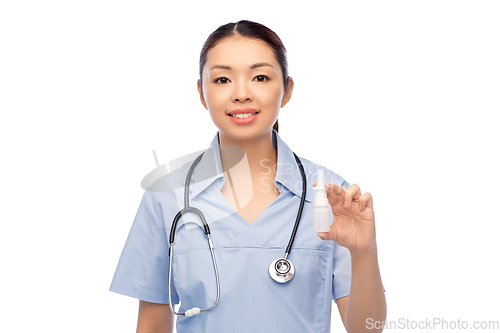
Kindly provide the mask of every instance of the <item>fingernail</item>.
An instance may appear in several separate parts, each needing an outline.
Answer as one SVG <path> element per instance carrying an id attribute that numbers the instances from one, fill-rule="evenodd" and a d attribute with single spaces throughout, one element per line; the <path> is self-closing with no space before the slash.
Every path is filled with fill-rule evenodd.
<path id="1" fill-rule="evenodd" d="M 348 208 L 349 206 L 349 202 L 347 199 L 344 204 L 345 208 Z"/>

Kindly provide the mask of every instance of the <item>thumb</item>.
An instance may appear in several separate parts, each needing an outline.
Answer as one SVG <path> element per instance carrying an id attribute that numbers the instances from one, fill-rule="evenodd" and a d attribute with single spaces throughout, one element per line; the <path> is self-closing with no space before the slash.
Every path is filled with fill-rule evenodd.
<path id="1" fill-rule="evenodd" d="M 333 224 L 330 226 L 330 230 L 327 232 L 319 232 L 317 233 L 318 237 L 322 239 L 323 240 L 331 240 L 336 242 L 338 238 L 337 235 L 337 230 L 335 225 Z"/>

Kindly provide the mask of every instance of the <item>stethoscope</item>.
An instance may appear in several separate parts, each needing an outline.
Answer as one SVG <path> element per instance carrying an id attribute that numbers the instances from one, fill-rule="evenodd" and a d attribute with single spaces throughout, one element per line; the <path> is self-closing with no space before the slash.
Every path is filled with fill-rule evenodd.
<path id="1" fill-rule="evenodd" d="M 189 170 L 186 178 L 184 196 L 184 208 L 178 212 L 173 221 L 170 234 L 169 263 L 168 289 L 169 305 L 171 312 L 177 315 L 190 317 L 200 313 L 213 309 L 219 301 L 220 297 L 220 284 L 218 271 L 213 248 L 213 243 L 210 237 L 210 230 L 207 222 L 203 214 L 199 209 L 189 206 L 189 186 L 192 174 L 194 169 L 200 161 L 204 153 L 202 153 L 193 163 Z M 213 305 L 207 308 L 203 309 L 196 307 L 190 309 L 183 313 L 176 312 L 173 307 L 171 297 L 171 288 L 172 266 L 173 249 L 175 234 L 177 223 L 181 216 L 189 212 L 197 213 L 203 224 L 211 255 L 215 273 L 217 288 L 217 294 L 216 299 Z M 295 273 L 295 269 L 293 264 L 288 258 L 298 227 L 302 213 L 306 194 L 306 189 L 307 185 L 305 173 L 301 162 L 295 153 L 293 153 L 297 164 L 300 170 L 303 184 L 301 201 L 294 226 L 284 257 L 273 260 L 269 266 L 269 273 L 272 279 L 279 283 L 284 283 L 290 281 L 293 277 Z"/>

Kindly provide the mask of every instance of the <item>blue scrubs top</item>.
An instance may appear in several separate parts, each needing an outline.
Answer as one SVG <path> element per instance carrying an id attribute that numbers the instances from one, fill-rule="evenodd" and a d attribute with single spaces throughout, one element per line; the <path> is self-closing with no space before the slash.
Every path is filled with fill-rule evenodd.
<path id="1" fill-rule="evenodd" d="M 289 282 L 282 284 L 276 282 L 269 276 L 268 267 L 273 260 L 283 257 L 292 232 L 302 194 L 301 176 L 292 151 L 273 129 L 273 143 L 277 150 L 277 170 L 274 182 L 280 193 L 279 197 L 250 224 L 241 217 L 221 193 L 225 178 L 221 168 L 218 132 L 193 173 L 190 188 L 190 206 L 200 209 L 209 223 L 220 279 L 220 301 L 214 309 L 192 317 L 177 317 L 177 332 L 330 332 L 332 301 L 349 295 L 351 283 L 351 259 L 349 251 L 332 241 L 322 241 L 313 228 L 314 190 L 312 184 L 316 179 L 318 165 L 300 157 L 307 177 L 307 192 L 302 216 L 289 258 L 295 266 L 295 276 Z M 150 302 L 168 304 L 168 255 L 171 224 L 178 211 L 183 207 L 184 182 L 192 161 L 163 177 L 145 191 L 110 287 L 111 291 Z M 172 303 L 181 303 L 179 311 L 183 312 L 192 307 L 207 308 L 216 300 L 216 284 L 214 270 L 206 238 L 197 214 L 184 214 L 178 223 L 174 247 L 172 274 Z M 337 183 L 347 189 L 350 184 L 333 172 L 325 168 L 325 182 Z"/>

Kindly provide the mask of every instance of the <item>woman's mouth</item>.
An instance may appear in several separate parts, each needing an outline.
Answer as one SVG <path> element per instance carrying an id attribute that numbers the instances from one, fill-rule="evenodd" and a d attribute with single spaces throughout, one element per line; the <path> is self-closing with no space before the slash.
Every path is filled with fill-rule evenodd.
<path id="1" fill-rule="evenodd" d="M 235 115 L 229 114 L 229 115 L 236 118 L 244 119 L 249 117 L 258 113 L 259 112 L 255 112 L 253 113 L 245 113 L 233 114 Z"/>
<path id="2" fill-rule="evenodd" d="M 259 113 L 259 112 L 255 110 L 250 108 L 245 108 L 247 109 L 242 109 L 234 110 L 230 113 L 227 114 L 233 122 L 234 123 L 238 125 L 245 125 L 250 123 L 254 121 Z"/>

